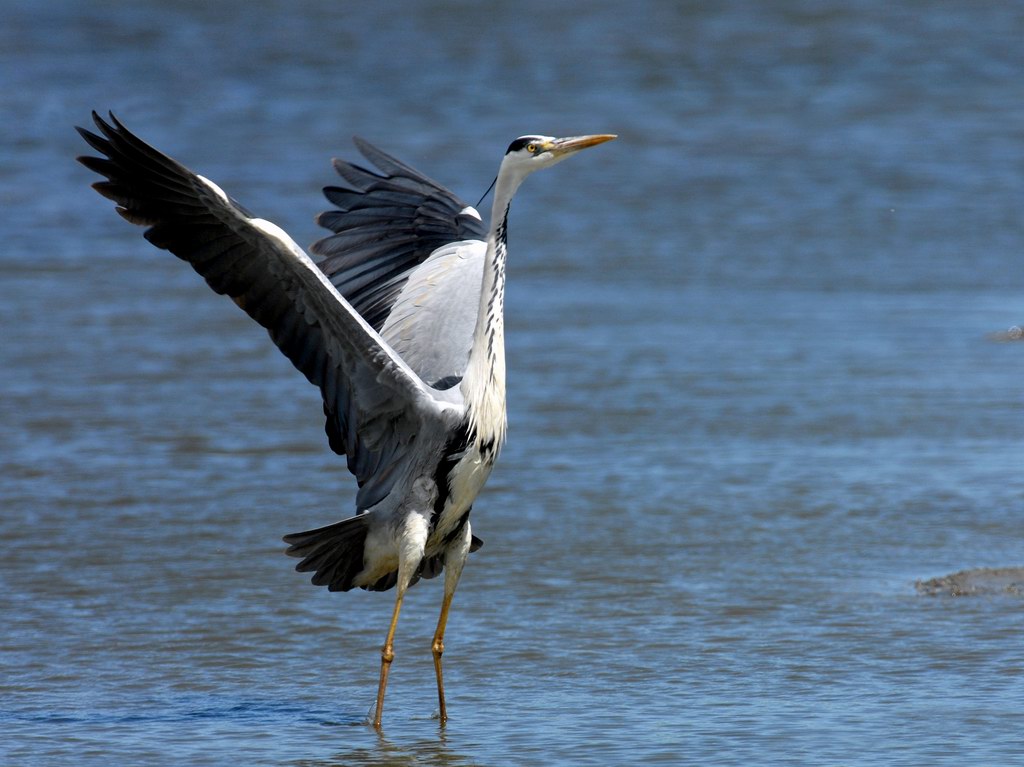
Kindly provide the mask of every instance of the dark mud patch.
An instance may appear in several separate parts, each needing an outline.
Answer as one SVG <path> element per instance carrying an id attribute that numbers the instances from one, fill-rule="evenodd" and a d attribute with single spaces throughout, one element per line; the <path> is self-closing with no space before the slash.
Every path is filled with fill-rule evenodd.
<path id="1" fill-rule="evenodd" d="M 1024 328 L 1015 325 L 1004 331 L 1000 331 L 989 334 L 990 339 L 997 342 L 1007 342 L 1024 341 Z"/>
<path id="2" fill-rule="evenodd" d="M 924 581 L 919 580 L 914 583 L 918 593 L 930 596 L 944 596 L 1006 595 L 1024 596 L 1024 567 L 1008 567 L 1004 568 L 980 568 L 961 571 L 953 574 Z"/>

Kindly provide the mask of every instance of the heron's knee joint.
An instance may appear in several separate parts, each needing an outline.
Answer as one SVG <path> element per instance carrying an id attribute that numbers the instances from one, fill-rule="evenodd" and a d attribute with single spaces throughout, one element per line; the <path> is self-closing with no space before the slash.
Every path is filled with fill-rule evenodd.
<path id="1" fill-rule="evenodd" d="M 434 638 L 432 645 L 432 652 L 436 657 L 440 657 L 443 653 L 445 648 L 443 640 L 439 638 Z"/>
<path id="2" fill-rule="evenodd" d="M 390 645 L 385 645 L 382 649 L 381 656 L 382 662 L 388 664 L 392 662 L 394 658 L 394 654 L 393 649 Z"/>

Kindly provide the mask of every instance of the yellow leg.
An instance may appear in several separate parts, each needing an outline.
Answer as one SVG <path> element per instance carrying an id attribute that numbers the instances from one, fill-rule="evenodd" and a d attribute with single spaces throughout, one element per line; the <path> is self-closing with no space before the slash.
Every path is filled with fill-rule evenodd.
<path id="1" fill-rule="evenodd" d="M 394 657 L 393 642 L 405 589 L 399 589 L 397 596 L 392 618 L 385 643 L 382 649 L 380 676 L 373 726 L 379 730 L 381 726 L 384 699 L 389 670 Z"/>
<path id="2" fill-rule="evenodd" d="M 444 725 L 448 718 L 447 713 L 442 670 L 442 657 L 444 650 L 444 634 L 453 597 L 469 553 L 472 538 L 470 525 L 467 519 L 464 528 L 462 538 L 450 546 L 445 555 L 445 571 L 444 594 L 439 618 L 433 640 L 432 649 L 437 682 L 440 724 Z"/>
<path id="3" fill-rule="evenodd" d="M 442 669 L 442 657 L 444 650 L 444 644 L 443 639 L 449 611 L 452 600 L 453 593 L 445 593 L 439 619 L 433 639 L 432 648 L 436 675 L 439 704 L 439 718 L 443 725 L 447 720 L 447 716 Z"/>

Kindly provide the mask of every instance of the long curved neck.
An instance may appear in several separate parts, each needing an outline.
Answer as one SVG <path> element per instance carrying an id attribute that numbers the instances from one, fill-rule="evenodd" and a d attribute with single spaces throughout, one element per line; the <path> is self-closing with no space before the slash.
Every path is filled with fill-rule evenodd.
<path id="1" fill-rule="evenodd" d="M 490 230 L 488 236 L 476 328 L 467 368 L 462 387 L 467 404 L 471 433 L 482 454 L 497 454 L 506 434 L 504 323 L 504 305 L 507 246 L 506 230 L 510 201 L 523 178 L 510 174 L 503 165 L 496 180 Z"/>

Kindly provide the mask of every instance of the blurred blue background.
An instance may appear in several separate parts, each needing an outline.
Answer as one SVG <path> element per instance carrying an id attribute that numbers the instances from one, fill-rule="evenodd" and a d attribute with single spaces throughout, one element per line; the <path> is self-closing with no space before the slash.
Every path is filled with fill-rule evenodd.
<path id="1" fill-rule="evenodd" d="M 0 761 L 12 764 L 580 765 L 589 764 L 1007 765 L 1018 757 L 1024 710 L 1020 599 L 936 599 L 916 595 L 913 581 L 968 567 L 1022 564 L 1024 344 L 999 342 L 1001 332 L 1024 322 L 1024 5 L 986 0 L 584 3 L 233 1 L 6 2 L 0 34 L 0 394 L 0 664 Z M 258 328 L 176 259 L 151 247 L 87 186 L 95 179 L 72 159 L 88 150 L 72 128 L 111 108 L 128 126 L 306 244 L 321 236 L 313 222 L 334 156 L 354 156 L 349 136 L 362 135 L 475 203 L 491 181 L 507 143 L 519 134 L 619 133 L 619 140 L 527 182 L 513 206 L 507 307 L 510 441 L 473 518 L 485 544 L 465 573 L 446 638 L 450 725 L 438 732 L 429 645 L 441 593 L 436 581 L 414 588 L 402 615 L 383 738 L 361 723 L 371 702 L 392 595 L 324 593 L 293 572 L 278 536 L 348 516 L 354 483 L 324 440 L 318 398 Z"/>

